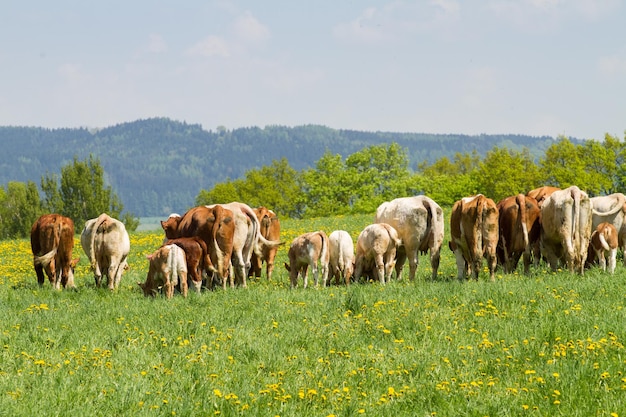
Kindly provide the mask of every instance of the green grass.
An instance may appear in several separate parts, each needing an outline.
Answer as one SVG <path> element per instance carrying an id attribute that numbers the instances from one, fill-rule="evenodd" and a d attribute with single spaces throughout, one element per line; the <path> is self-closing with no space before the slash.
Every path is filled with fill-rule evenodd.
<path id="1" fill-rule="evenodd" d="M 273 281 L 251 280 L 249 288 L 192 294 L 186 299 L 177 294 L 172 300 L 144 298 L 135 282 L 144 280 L 148 265 L 145 256 L 160 245 L 161 234 L 141 231 L 132 235 L 130 268 L 117 293 L 95 288 L 82 249 L 76 291 L 53 291 L 48 283 L 41 288 L 37 285 L 27 240 L 0 242 L 0 415 L 95 415 L 364 416 L 597 416 L 626 415 L 626 353 L 623 343 L 626 336 L 624 270 L 620 263 L 613 277 L 592 268 L 583 277 L 541 268 L 528 276 L 499 274 L 492 284 L 484 270 L 478 282 L 457 283 L 453 254 L 445 247 L 438 282 L 431 282 L 428 258 L 421 257 L 416 282 L 395 281 L 384 287 L 376 283 L 291 290 L 283 264 L 290 239 L 305 231 L 345 229 L 355 238 L 374 216 L 352 216 L 308 221 L 283 221 L 285 247 L 281 248 Z"/>

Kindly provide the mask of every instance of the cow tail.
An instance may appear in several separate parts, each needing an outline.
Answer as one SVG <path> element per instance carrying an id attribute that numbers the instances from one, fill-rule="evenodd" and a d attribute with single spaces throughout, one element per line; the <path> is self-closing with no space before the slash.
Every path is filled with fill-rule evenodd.
<path id="1" fill-rule="evenodd" d="M 481 195 L 476 198 L 477 203 L 476 208 L 477 211 L 475 228 L 476 246 L 478 250 L 478 254 L 482 256 L 483 252 L 483 226 L 484 222 L 483 215 L 485 202 L 483 196 Z"/>
<path id="2" fill-rule="evenodd" d="M 106 218 L 103 212 L 97 219 L 92 226 L 91 241 L 89 257 L 91 267 L 94 271 L 96 268 L 95 244 L 96 236 L 101 225 L 105 222 Z"/>
<path id="3" fill-rule="evenodd" d="M 606 239 L 605 235 L 611 233 L 609 228 L 604 228 L 598 235 L 600 243 L 605 251 L 609 251 L 611 249 Z"/>
<path id="4" fill-rule="evenodd" d="M 580 205 L 581 193 L 577 188 L 572 191 L 572 197 L 574 201 L 573 206 L 573 213 L 572 230 L 570 234 L 572 236 L 570 242 L 568 242 L 572 250 L 574 246 L 574 241 L 580 245 L 580 228 L 579 224 L 580 220 Z"/>
<path id="5" fill-rule="evenodd" d="M 45 267 L 50 264 L 51 261 L 56 255 L 58 247 L 58 244 L 56 244 L 53 249 L 49 252 L 43 255 L 34 257 L 34 264 L 37 265 L 41 265 Z"/>
<path id="6" fill-rule="evenodd" d="M 327 239 L 325 235 L 321 231 L 317 233 L 319 233 L 321 240 L 321 244 L 320 259 L 321 259 L 323 263 L 326 258 L 327 260 L 327 253 L 329 249 Z"/>
<path id="7" fill-rule="evenodd" d="M 529 247 L 529 240 L 527 224 L 527 215 L 525 195 L 523 194 L 518 194 L 516 197 L 516 201 L 518 205 L 519 209 L 519 219 L 521 223 L 522 232 L 524 241 L 524 247 L 527 248 Z"/>

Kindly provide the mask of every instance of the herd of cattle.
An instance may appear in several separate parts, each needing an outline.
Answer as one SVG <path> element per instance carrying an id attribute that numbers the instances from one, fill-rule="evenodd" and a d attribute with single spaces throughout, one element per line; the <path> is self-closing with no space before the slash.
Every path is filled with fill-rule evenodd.
<path id="1" fill-rule="evenodd" d="M 477 278 L 485 258 L 492 282 L 499 264 L 506 274 L 514 271 L 522 257 L 525 274 L 543 258 L 553 270 L 562 267 L 583 275 L 585 267 L 596 259 L 603 270 L 615 271 L 617 248 L 626 248 L 626 195 L 619 193 L 592 198 L 575 186 L 564 189 L 547 186 L 506 198 L 497 203 L 481 194 L 461 199 L 453 205 L 449 223 L 450 233 L 449 247 L 455 255 L 459 279 Z M 245 287 L 248 276 L 260 277 L 263 262 L 266 266 L 266 277 L 271 280 L 276 254 L 280 244 L 280 222 L 275 213 L 264 207 L 253 209 L 242 202 L 193 207 L 183 215 L 173 214 L 160 223 L 165 233 L 164 244 L 148 256 L 149 266 L 146 281 L 139 284 L 145 295 L 154 295 L 162 288 L 169 299 L 176 286 L 185 297 L 190 284 L 197 292 L 205 285 L 210 289 L 216 285 Z M 444 234 L 443 209 L 426 195 L 400 198 L 381 204 L 377 209 L 374 222 L 360 232 L 355 247 L 349 232 L 337 230 L 327 235 L 322 231 L 309 232 L 296 237 L 289 247 L 287 268 L 293 288 L 301 278 L 306 289 L 309 268 L 317 285 L 326 285 L 329 278 L 348 284 L 366 277 L 384 283 L 389 281 L 394 271 L 401 277 L 403 267 L 408 259 L 410 280 L 415 279 L 419 254 L 429 253 L 433 280 L 437 277 Z M 44 271 L 54 288 L 74 287 L 73 269 L 79 260 L 71 257 L 74 243 L 74 225 L 72 219 L 56 214 L 40 216 L 31 229 L 31 244 L 38 283 L 44 285 Z M 127 259 L 130 249 L 130 241 L 123 223 L 102 213 L 98 218 L 87 221 L 80 237 L 81 246 L 88 257 L 98 288 L 104 275 L 111 291 L 119 286 L 123 272 L 128 268 Z"/>

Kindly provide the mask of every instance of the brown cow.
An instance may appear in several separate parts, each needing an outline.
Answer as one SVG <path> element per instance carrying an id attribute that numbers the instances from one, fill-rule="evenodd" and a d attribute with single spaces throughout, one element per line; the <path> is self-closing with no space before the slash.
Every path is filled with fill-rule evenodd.
<path id="1" fill-rule="evenodd" d="M 537 201 L 532 197 L 519 194 L 515 196 L 508 197 L 498 202 L 497 206 L 499 214 L 499 243 L 497 249 L 498 262 L 502 265 L 505 273 L 512 273 L 517 267 L 520 258 L 523 254 L 524 273 L 528 274 L 531 260 L 531 254 L 533 246 L 539 242 L 540 232 L 540 210 Z"/>
<path id="2" fill-rule="evenodd" d="M 376 223 L 368 226 L 359 234 L 357 241 L 355 267 L 354 277 L 357 282 L 362 275 L 371 275 L 373 279 L 378 278 L 379 282 L 383 285 L 390 280 L 395 265 L 397 249 L 402 243 L 396 231 L 391 225 L 384 223 Z"/>
<path id="3" fill-rule="evenodd" d="M 233 248 L 233 242 L 235 230 L 233 212 L 219 205 L 210 208 L 205 206 L 194 207 L 186 212 L 182 217 L 178 215 L 172 215 L 165 221 L 160 221 L 167 239 L 175 239 L 181 237 L 190 237 L 197 236 L 205 242 L 209 255 L 210 260 L 216 271 L 216 277 L 226 289 L 227 279 L 230 274 L 230 261 Z"/>
<path id="4" fill-rule="evenodd" d="M 39 217 L 30 230 L 31 247 L 34 258 L 34 265 L 39 285 L 44 285 L 44 270 L 54 289 L 60 289 L 60 286 L 75 288 L 74 277 L 74 269 L 80 258 L 71 259 L 74 243 L 74 223 L 70 218 L 55 214 L 47 214 Z"/>
<path id="5" fill-rule="evenodd" d="M 483 256 L 487 261 L 491 281 L 495 281 L 495 272 L 497 261 L 496 253 L 499 237 L 498 220 L 499 216 L 496 204 L 490 199 L 481 194 L 464 198 L 456 202 L 453 206 L 450 221 L 451 240 L 449 242 L 449 247 L 455 254 L 458 272 L 457 276 L 459 280 L 464 280 L 471 274 L 477 281 L 481 266 Z"/>
<path id="6" fill-rule="evenodd" d="M 262 267 L 262 263 L 266 262 L 266 275 L 268 280 L 271 280 L 272 273 L 274 268 L 274 261 L 278 250 L 278 246 L 258 245 L 252 254 L 251 263 L 251 267 L 248 276 L 254 275 L 258 279 L 261 275 Z M 280 222 L 277 216 L 273 211 L 263 206 L 253 209 L 260 223 L 260 235 L 270 241 L 278 241 L 280 238 Z"/>
<path id="7" fill-rule="evenodd" d="M 556 270 L 559 264 L 565 265 L 571 271 L 583 275 L 592 229 L 592 211 L 591 202 L 587 194 L 574 185 L 566 189 L 553 192 L 544 202 L 541 208 L 541 253 L 547 260 L 552 270 Z"/>
<path id="8" fill-rule="evenodd" d="M 592 230 L 595 230 L 600 223 L 607 222 L 611 223 L 616 228 L 618 235 L 618 247 L 621 248 L 623 253 L 626 253 L 626 196 L 622 193 L 615 193 L 605 196 L 599 196 L 591 198 L 593 212 L 592 217 Z M 626 254 L 623 259 L 624 265 L 626 267 Z"/>
<path id="9" fill-rule="evenodd" d="M 208 286 L 211 290 L 213 286 L 213 274 L 216 270 L 211 262 L 206 243 L 197 236 L 192 237 L 186 237 L 168 240 L 165 245 L 173 244 L 184 250 L 188 276 L 196 292 L 200 292 L 203 280 L 202 275 L 203 270 L 207 274 L 208 278 L 207 288 Z"/>
<path id="10" fill-rule="evenodd" d="M 284 264 L 290 275 L 291 288 L 296 288 L 299 276 L 303 276 L 303 287 L 307 289 L 308 281 L 308 268 L 310 267 L 314 276 L 315 286 L 318 287 L 318 282 L 319 268 L 321 271 L 323 286 L 326 286 L 328 276 L 329 256 L 329 242 L 326 233 L 322 231 L 304 233 L 293 240 L 288 252 L 289 263 Z"/>
<path id="11" fill-rule="evenodd" d="M 616 228 L 610 223 L 604 222 L 599 224 L 592 234 L 590 246 L 599 260 L 599 264 L 603 271 L 606 271 L 607 265 L 605 257 L 608 257 L 609 263 L 608 261 L 609 272 L 613 275 L 616 265 L 616 259 L 618 244 L 618 233 Z"/>
<path id="12" fill-rule="evenodd" d="M 551 186 L 544 186 L 537 188 L 527 192 L 526 195 L 535 199 L 540 207 L 541 207 L 544 201 L 555 191 L 561 190 L 560 188 Z"/>
<path id="13" fill-rule="evenodd" d="M 177 245 L 172 244 L 170 245 L 164 245 L 151 254 L 147 255 L 149 262 L 149 269 L 145 283 L 137 282 L 143 291 L 145 296 L 155 296 L 158 289 L 163 287 L 167 298 L 169 299 L 173 297 L 175 285 L 180 284 L 182 296 L 186 297 L 188 292 L 187 275 L 188 275 L 185 257 L 185 252 Z"/>

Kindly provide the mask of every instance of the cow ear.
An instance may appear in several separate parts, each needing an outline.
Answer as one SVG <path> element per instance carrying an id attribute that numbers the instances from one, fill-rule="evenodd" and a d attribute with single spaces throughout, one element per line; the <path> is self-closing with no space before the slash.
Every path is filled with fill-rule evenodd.
<path id="1" fill-rule="evenodd" d="M 146 254 L 146 258 L 149 260 L 152 260 L 153 256 L 153 254 L 149 254 L 147 256 Z"/>

